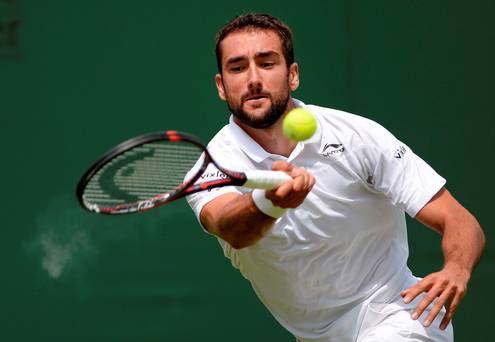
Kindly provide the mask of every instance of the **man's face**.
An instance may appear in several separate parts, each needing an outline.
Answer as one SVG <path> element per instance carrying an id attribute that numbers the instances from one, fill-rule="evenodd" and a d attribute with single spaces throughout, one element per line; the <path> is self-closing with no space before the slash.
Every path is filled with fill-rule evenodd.
<path id="1" fill-rule="evenodd" d="M 216 74 L 216 84 L 220 98 L 226 101 L 232 114 L 243 123 L 254 128 L 263 128 L 271 126 L 286 111 L 291 91 L 297 89 L 299 83 L 297 63 L 292 64 L 288 69 L 284 56 L 281 39 L 274 31 L 257 29 L 231 33 L 220 44 L 222 55 L 222 75 Z"/>

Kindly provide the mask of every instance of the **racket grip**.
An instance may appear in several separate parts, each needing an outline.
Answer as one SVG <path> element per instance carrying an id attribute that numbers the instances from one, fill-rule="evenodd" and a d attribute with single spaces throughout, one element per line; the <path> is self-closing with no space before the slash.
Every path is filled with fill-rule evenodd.
<path id="1" fill-rule="evenodd" d="M 245 173 L 247 179 L 243 186 L 245 187 L 257 189 L 272 189 L 292 178 L 284 172 L 280 171 L 250 170 Z"/>

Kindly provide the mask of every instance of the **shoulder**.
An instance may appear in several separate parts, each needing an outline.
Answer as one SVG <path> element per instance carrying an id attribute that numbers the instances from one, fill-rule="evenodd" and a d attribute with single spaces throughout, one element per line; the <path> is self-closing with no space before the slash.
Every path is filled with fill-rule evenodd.
<path id="1" fill-rule="evenodd" d="M 207 146 L 208 150 L 211 151 L 219 150 L 220 151 L 227 150 L 231 149 L 233 137 L 231 135 L 227 124 L 222 129 L 218 131 L 215 135 L 209 142 Z"/>
<path id="2" fill-rule="evenodd" d="M 208 151 L 214 160 L 224 167 L 232 169 L 236 169 L 245 163 L 245 156 L 236 139 L 229 125 L 225 125 L 209 142 L 207 146 Z"/>
<path id="3" fill-rule="evenodd" d="M 339 110 L 313 105 L 307 105 L 308 109 L 315 114 L 322 128 L 322 132 L 323 136 L 331 136 L 337 139 L 341 142 L 345 142 L 350 149 L 351 146 L 374 145 L 378 145 L 390 139 L 396 140 L 389 131 L 380 124 L 366 117 Z"/>

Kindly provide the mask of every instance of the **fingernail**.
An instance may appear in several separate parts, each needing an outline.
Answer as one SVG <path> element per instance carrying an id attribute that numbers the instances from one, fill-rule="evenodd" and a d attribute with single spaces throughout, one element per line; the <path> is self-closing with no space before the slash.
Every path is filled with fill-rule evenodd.
<path id="1" fill-rule="evenodd" d="M 418 313 L 417 312 L 413 312 L 412 316 L 411 316 L 413 320 L 416 320 L 418 317 Z"/>
<path id="2" fill-rule="evenodd" d="M 429 326 L 431 322 L 427 319 L 427 321 L 426 319 L 423 324 L 426 328 L 427 327 Z"/>
<path id="3" fill-rule="evenodd" d="M 406 296 L 404 299 L 405 304 L 406 303 L 409 303 L 411 299 L 410 297 Z"/>
<path id="4" fill-rule="evenodd" d="M 445 330 L 447 326 L 448 325 L 444 323 L 442 324 L 441 324 L 440 328 L 441 330 Z"/>

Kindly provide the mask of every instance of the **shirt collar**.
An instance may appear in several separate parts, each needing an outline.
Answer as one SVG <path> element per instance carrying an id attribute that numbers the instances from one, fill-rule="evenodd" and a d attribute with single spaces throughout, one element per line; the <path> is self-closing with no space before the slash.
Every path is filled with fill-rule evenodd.
<path id="1" fill-rule="evenodd" d="M 319 142 L 321 135 L 321 125 L 316 114 L 315 116 L 317 123 L 317 128 L 315 133 L 309 140 L 298 142 L 288 159 L 280 155 L 270 153 L 265 150 L 238 125 L 234 122 L 232 113 L 229 119 L 229 128 L 241 149 L 244 152 L 252 159 L 256 162 L 259 163 L 268 158 L 275 160 L 292 160 L 304 149 L 304 145 Z M 293 98 L 294 105 L 297 107 L 301 107 L 311 112 L 311 110 L 301 101 Z"/>

